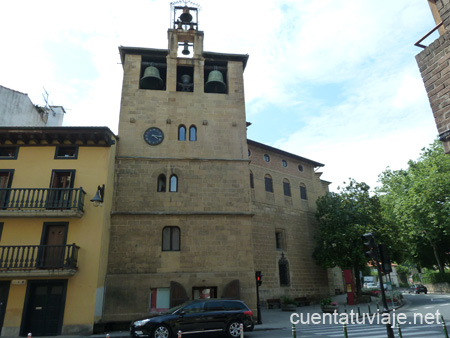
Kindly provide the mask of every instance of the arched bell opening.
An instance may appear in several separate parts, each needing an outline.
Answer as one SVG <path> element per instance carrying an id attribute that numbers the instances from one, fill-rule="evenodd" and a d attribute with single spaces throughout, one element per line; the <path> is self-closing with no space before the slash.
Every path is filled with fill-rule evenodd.
<path id="1" fill-rule="evenodd" d="M 177 91 L 192 92 L 194 91 L 194 68 L 192 67 L 178 66 L 177 69 Z"/>
<path id="2" fill-rule="evenodd" d="M 228 87 L 226 82 L 227 76 L 227 67 L 226 63 L 205 63 L 204 72 L 204 91 L 207 93 L 228 94 Z"/>
<path id="3" fill-rule="evenodd" d="M 141 65 L 141 71 L 139 83 L 139 88 L 149 90 L 166 90 L 166 80 L 167 66 L 164 60 L 155 60 L 153 59 L 147 60 L 143 58 Z"/>

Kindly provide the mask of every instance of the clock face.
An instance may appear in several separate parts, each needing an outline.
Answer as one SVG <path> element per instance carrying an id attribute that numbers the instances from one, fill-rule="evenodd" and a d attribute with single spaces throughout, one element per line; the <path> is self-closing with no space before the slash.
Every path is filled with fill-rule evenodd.
<path id="1" fill-rule="evenodd" d="M 157 145 L 161 143 L 163 141 L 164 137 L 163 131 L 161 129 L 154 127 L 150 127 L 152 128 L 147 129 L 144 134 L 144 139 L 148 144 L 153 145 Z"/>

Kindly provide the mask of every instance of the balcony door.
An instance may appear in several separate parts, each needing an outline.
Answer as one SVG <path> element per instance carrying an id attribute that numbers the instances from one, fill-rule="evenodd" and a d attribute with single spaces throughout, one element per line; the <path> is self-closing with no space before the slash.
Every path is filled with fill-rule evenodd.
<path id="1" fill-rule="evenodd" d="M 65 248 L 67 237 L 68 227 L 68 223 L 44 223 L 43 231 L 41 238 L 41 245 L 45 246 L 40 249 L 38 264 L 38 267 L 43 268 L 62 268 L 64 265 L 65 252 Z"/>
<path id="2" fill-rule="evenodd" d="M 75 170 L 53 170 L 50 185 L 51 190 L 49 194 L 48 204 L 48 208 L 57 209 L 61 209 L 70 208 L 71 204 L 71 199 L 72 195 L 69 189 L 74 187 Z"/>
<path id="3" fill-rule="evenodd" d="M 5 209 L 8 207 L 9 202 L 10 192 L 2 189 L 6 189 L 11 187 L 14 170 L 0 170 L 0 190 L 0 202 L 0 208 Z"/>

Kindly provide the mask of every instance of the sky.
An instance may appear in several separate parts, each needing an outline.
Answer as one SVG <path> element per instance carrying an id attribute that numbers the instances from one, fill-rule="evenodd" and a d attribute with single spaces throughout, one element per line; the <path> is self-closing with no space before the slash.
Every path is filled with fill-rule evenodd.
<path id="1" fill-rule="evenodd" d="M 415 57 L 422 49 L 413 45 L 435 26 L 427 0 L 319 0 L 294 0 L 236 1 L 199 0 L 199 30 L 204 32 L 204 51 L 250 55 L 244 75 L 247 122 L 253 123 L 248 129 L 248 138 L 324 164 L 322 179 L 331 182 L 330 190 L 335 191 L 351 178 L 375 188 L 378 184 L 378 175 L 388 167 L 395 170 L 407 167 L 408 159 L 416 160 L 424 147 L 432 143 L 437 136 L 437 131 Z M 170 0 L 153 0 L 104 1 L 16 0 L 3 2 L 0 17 L 3 51 L 0 55 L 0 85 L 28 94 L 33 103 L 44 105 L 44 87 L 50 104 L 63 106 L 66 110 L 64 126 L 107 126 L 117 134 L 123 72 L 118 50 L 119 46 L 167 49 L 167 29 L 171 27 Z M 438 37 L 434 34 L 423 43 L 428 44 Z"/>

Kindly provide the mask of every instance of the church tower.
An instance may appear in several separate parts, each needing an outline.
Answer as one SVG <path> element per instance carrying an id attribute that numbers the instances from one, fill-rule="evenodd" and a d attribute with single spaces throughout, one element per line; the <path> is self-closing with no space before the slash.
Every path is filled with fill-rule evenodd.
<path id="1" fill-rule="evenodd" d="M 249 171 L 243 75 L 249 55 L 208 52 L 203 50 L 203 32 L 198 29 L 199 7 L 187 1 L 177 1 L 171 5 L 172 26 L 168 31 L 168 49 L 133 47 L 119 47 L 124 72 L 119 125 L 119 142 L 116 161 L 115 204 L 112 214 L 109 259 L 105 292 L 104 322 L 130 321 L 153 311 L 171 307 L 189 299 L 230 297 L 243 299 L 251 308 L 256 309 L 255 279 L 252 237 L 252 216 L 250 204 Z"/>

